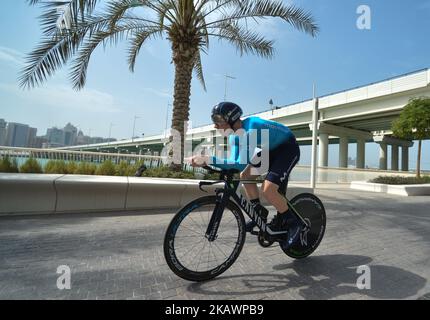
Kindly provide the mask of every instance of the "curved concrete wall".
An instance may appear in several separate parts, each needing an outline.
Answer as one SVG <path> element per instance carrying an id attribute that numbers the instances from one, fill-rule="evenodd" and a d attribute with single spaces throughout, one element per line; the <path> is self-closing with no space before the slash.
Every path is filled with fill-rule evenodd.
<path id="1" fill-rule="evenodd" d="M 126 203 L 126 209 L 157 208 L 173 208 L 180 207 L 198 197 L 206 195 L 206 193 L 199 190 L 198 185 L 198 181 L 194 180 L 176 179 L 146 178 L 129 177 L 129 186 Z M 215 194 L 214 191 L 216 187 L 211 186 L 204 189 L 211 192 L 209 194 Z"/>
<path id="2" fill-rule="evenodd" d="M 72 175 L 16 174 L 0 173 L 0 214 L 35 213 L 80 212 L 148 209 L 165 208 L 178 208 L 199 197 L 214 194 L 215 189 L 221 187 L 222 184 L 203 187 L 208 193 L 199 190 L 197 180 L 126 177 Z M 301 192 L 312 192 L 311 188 L 301 188 L 291 187 L 286 195 L 290 198 Z"/>
<path id="3" fill-rule="evenodd" d="M 360 190 L 374 192 L 393 194 L 397 195 L 406 196 L 426 196 L 430 195 L 430 184 L 406 185 L 391 185 L 375 183 L 372 183 L 364 181 L 352 181 L 350 187 L 350 188 Z"/>
<path id="4" fill-rule="evenodd" d="M 56 212 L 88 210 L 107 210 L 124 209 L 128 185 L 127 177 L 92 176 L 78 175 L 66 175 L 55 181 L 57 193 L 57 199 Z"/>
<path id="5" fill-rule="evenodd" d="M 55 212 L 57 195 L 54 182 L 65 175 L 37 174 L 8 174 L 0 173 L 0 213 L 11 213 L 20 212 L 24 213 L 41 212 L 51 213 Z"/>

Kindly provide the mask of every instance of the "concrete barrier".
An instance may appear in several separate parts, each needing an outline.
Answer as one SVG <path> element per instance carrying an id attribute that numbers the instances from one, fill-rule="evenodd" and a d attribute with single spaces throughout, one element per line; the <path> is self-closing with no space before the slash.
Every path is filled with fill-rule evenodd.
<path id="1" fill-rule="evenodd" d="M 208 192 L 201 191 L 198 186 L 199 181 L 193 180 L 188 180 L 181 196 L 181 199 L 180 208 L 193 200 L 203 196 L 215 195 L 215 190 L 216 188 L 220 188 L 224 185 L 223 184 L 219 184 L 207 186 L 203 186 L 202 189 Z"/>
<path id="2" fill-rule="evenodd" d="M 399 195 L 404 196 L 421 196 L 430 195 L 430 184 L 406 185 L 390 185 L 386 184 L 372 183 L 364 181 L 352 181 L 351 184 L 351 188 L 353 189 L 366 191 L 383 193 Z"/>
<path id="3" fill-rule="evenodd" d="M 173 208 L 180 207 L 192 200 L 198 197 L 206 195 L 207 194 L 199 190 L 198 185 L 198 181 L 193 180 L 177 179 L 145 178 L 129 177 L 129 186 L 127 196 L 125 209 Z M 206 189 L 214 191 L 215 187 Z"/>
<path id="4" fill-rule="evenodd" d="M 101 176 L 81 175 L 65 175 L 55 181 L 57 192 L 57 201 L 56 212 L 85 211 L 125 210 L 125 206 L 128 184 L 128 177 Z"/>
<path id="5" fill-rule="evenodd" d="M 222 183 L 203 187 L 207 193 L 200 190 L 198 186 L 199 180 L 150 178 L 102 176 L 70 175 L 24 174 L 0 174 L 0 214 L 29 213 L 86 212 L 104 211 L 173 208 L 179 208 L 199 197 L 215 194 L 215 189 L 223 187 Z M 290 186 L 287 195 L 290 199 L 299 193 L 312 192 L 311 188 Z M 268 204 L 262 196 L 262 204 Z"/>
<path id="6" fill-rule="evenodd" d="M 19 212 L 22 213 L 51 213 L 55 212 L 57 196 L 56 197 L 55 181 L 64 176 L 60 174 L 20 174 L 0 173 L 0 214 L 7 214 Z"/>

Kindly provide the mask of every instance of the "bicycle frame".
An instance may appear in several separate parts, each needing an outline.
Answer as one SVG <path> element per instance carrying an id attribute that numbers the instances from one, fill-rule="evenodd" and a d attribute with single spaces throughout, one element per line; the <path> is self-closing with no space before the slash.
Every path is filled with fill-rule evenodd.
<path id="1" fill-rule="evenodd" d="M 263 219 L 262 219 L 260 214 L 254 210 L 254 207 L 240 191 L 240 187 L 242 183 L 246 182 L 247 184 L 252 183 L 259 183 L 264 181 L 258 180 L 244 180 L 226 179 L 228 180 L 213 182 L 199 182 L 200 190 L 203 185 L 210 185 L 222 182 L 224 183 L 224 188 L 215 189 L 218 197 L 216 206 L 210 220 L 205 236 L 210 241 L 214 241 L 216 238 L 219 225 L 226 205 L 231 198 L 255 223 L 256 223 L 259 229 L 271 236 L 276 236 L 286 234 L 287 231 L 276 232 L 271 230 Z M 294 208 L 288 200 L 288 199 L 284 197 L 287 202 L 288 208 L 292 210 L 302 221 L 307 226 L 309 225 Z M 221 192 L 223 196 L 220 196 Z"/>

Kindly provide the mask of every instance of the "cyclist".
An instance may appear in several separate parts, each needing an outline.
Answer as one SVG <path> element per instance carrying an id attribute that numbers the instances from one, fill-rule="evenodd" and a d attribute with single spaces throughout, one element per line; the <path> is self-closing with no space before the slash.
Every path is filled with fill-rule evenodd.
<path id="1" fill-rule="evenodd" d="M 213 107 L 211 117 L 216 129 L 221 130 L 233 129 L 228 136 L 228 144 L 230 148 L 230 159 L 220 159 L 216 157 L 202 156 L 193 156 L 190 160 L 192 166 L 199 167 L 209 164 L 222 169 L 236 169 L 241 171 L 240 179 L 253 180 L 265 173 L 260 171 L 268 167 L 267 174 L 262 186 L 262 195 L 277 209 L 277 214 L 268 226 L 274 232 L 288 231 L 286 241 L 282 241 L 281 245 L 286 249 L 292 245 L 299 237 L 303 224 L 296 215 L 290 212 L 286 201 L 278 191 L 285 193 L 288 182 L 289 174 L 300 159 L 300 150 L 295 137 L 288 127 L 276 122 L 262 119 L 258 117 L 252 116 L 242 120 L 242 110 L 237 104 L 230 102 L 222 102 Z M 268 211 L 260 204 L 259 193 L 256 184 L 244 184 L 246 195 L 253 205 L 255 210 L 259 211 L 264 221 L 267 221 Z M 239 150 L 244 145 L 239 143 L 239 138 L 247 138 L 241 141 L 250 141 L 251 132 L 257 133 L 257 146 L 251 158 L 249 150 Z M 262 162 L 255 164 L 255 160 L 261 158 L 262 152 L 269 155 L 268 166 Z M 246 223 L 246 231 L 251 232 L 256 225 L 252 220 Z M 268 130 L 269 141 L 262 141 L 262 130 Z M 249 148 L 250 143 L 245 143 L 245 147 Z M 246 154 L 246 159 L 242 158 Z"/>

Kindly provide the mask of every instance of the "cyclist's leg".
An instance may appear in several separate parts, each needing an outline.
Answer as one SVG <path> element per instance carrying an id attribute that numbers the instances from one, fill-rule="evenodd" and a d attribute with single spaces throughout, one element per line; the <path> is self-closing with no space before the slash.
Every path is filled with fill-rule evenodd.
<path id="1" fill-rule="evenodd" d="M 288 209 L 287 203 L 285 201 L 284 197 L 288 183 L 289 176 L 293 168 L 298 162 L 300 158 L 300 150 L 297 143 L 290 143 L 288 144 L 284 144 L 275 149 L 270 155 L 271 159 L 269 170 L 262 188 L 262 192 L 265 198 L 276 208 L 278 212 L 283 213 Z"/>
<path id="2" fill-rule="evenodd" d="M 267 210 L 265 210 L 261 207 L 258 187 L 257 187 L 256 183 L 247 183 L 245 182 L 243 183 L 247 197 L 253 205 L 255 209 L 259 211 L 262 215 L 262 218 L 265 222 L 267 218 Z M 256 169 L 249 164 L 245 169 L 245 170 L 241 172 L 240 176 L 241 180 L 254 180 L 258 178 L 262 173 L 255 175 L 258 171 L 252 169 Z M 255 221 L 249 220 L 246 224 L 245 230 L 248 232 L 252 231 L 256 225 Z"/>
<path id="3" fill-rule="evenodd" d="M 250 200 L 259 199 L 259 192 L 256 183 L 248 183 L 244 182 L 243 185 L 246 192 L 247 198 Z M 240 179 L 243 180 L 253 180 L 257 179 L 259 175 L 252 175 L 251 172 L 251 168 L 252 168 L 249 164 L 240 174 Z"/>
<path id="4" fill-rule="evenodd" d="M 264 197 L 277 209 L 278 214 L 269 226 L 274 231 L 281 231 L 288 227 L 289 231 L 289 239 L 292 243 L 297 239 L 297 236 L 300 229 L 300 222 L 296 216 L 289 212 L 287 202 L 278 190 L 285 191 L 289 176 L 292 170 L 299 160 L 300 156 L 300 151 L 298 145 L 295 143 L 281 146 L 274 151 L 275 158 L 270 168 L 262 189 Z"/>
<path id="5" fill-rule="evenodd" d="M 279 213 L 282 213 L 287 211 L 288 210 L 288 206 L 286 202 L 284 197 L 278 191 L 281 187 L 275 182 L 265 179 L 262 189 L 262 193 L 264 197 L 270 204 L 274 206 Z"/>

